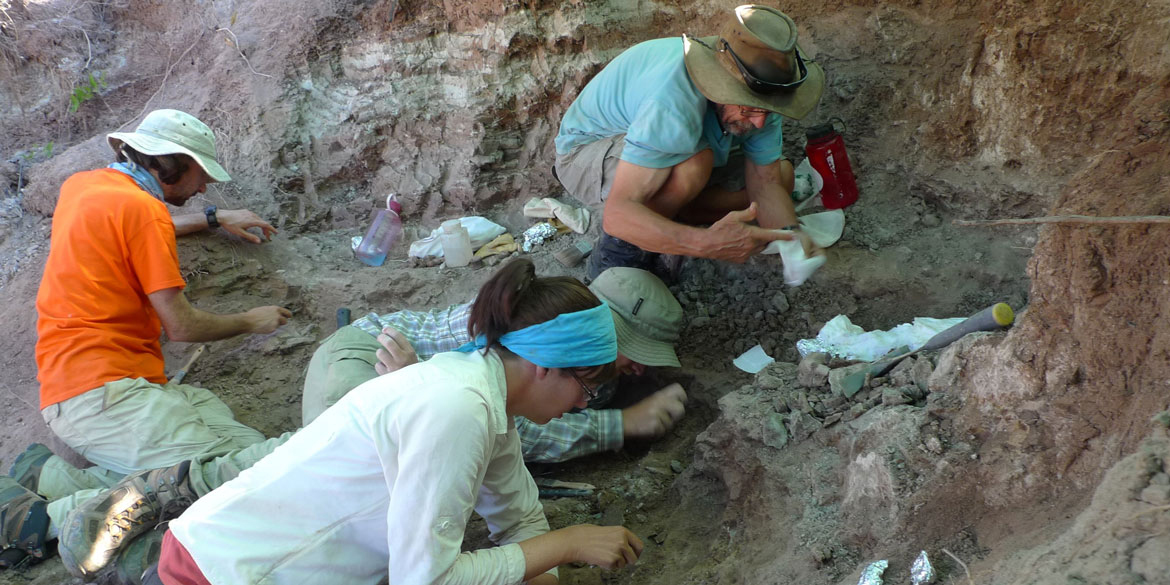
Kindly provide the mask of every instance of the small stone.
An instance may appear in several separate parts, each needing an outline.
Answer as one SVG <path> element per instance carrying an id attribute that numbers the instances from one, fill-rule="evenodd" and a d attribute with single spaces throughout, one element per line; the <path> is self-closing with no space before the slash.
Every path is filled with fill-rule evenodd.
<path id="1" fill-rule="evenodd" d="M 837 412 L 826 417 L 823 423 L 823 427 L 827 427 L 832 425 L 843 419 L 844 413 L 840 412 Z"/>
<path id="2" fill-rule="evenodd" d="M 798 366 L 797 385 L 808 388 L 818 388 L 826 384 L 828 381 L 830 370 L 823 362 L 827 354 L 821 353 L 812 353 L 801 360 Z"/>
<path id="3" fill-rule="evenodd" d="M 872 364 L 863 363 L 831 370 L 828 375 L 828 380 L 833 394 L 844 396 L 848 398 L 852 397 L 864 386 L 865 373 Z"/>
<path id="4" fill-rule="evenodd" d="M 773 414 L 766 419 L 765 424 L 765 429 L 764 442 L 767 446 L 778 449 L 783 448 L 787 443 L 790 438 L 784 423 L 784 417 L 779 414 Z"/>
<path id="5" fill-rule="evenodd" d="M 937 455 L 941 454 L 943 449 L 941 442 L 938 437 L 930 436 L 924 441 L 924 448 L 931 453 Z"/>
<path id="6" fill-rule="evenodd" d="M 855 419 L 865 413 L 869 409 L 863 404 L 855 404 L 844 413 L 843 420 L 848 421 Z"/>
<path id="7" fill-rule="evenodd" d="M 692 319 L 690 323 L 692 327 L 698 328 L 706 326 L 710 322 L 710 318 L 705 316 L 699 316 Z"/>
<path id="8" fill-rule="evenodd" d="M 926 392 L 922 390 L 916 385 L 910 384 L 911 385 L 901 386 L 897 389 L 910 398 L 911 401 L 916 401 L 920 400 L 926 396 Z"/>
<path id="9" fill-rule="evenodd" d="M 917 361 L 909 358 L 901 361 L 887 374 L 891 385 L 896 386 L 904 386 L 912 383 L 911 370 Z"/>
<path id="10" fill-rule="evenodd" d="M 910 377 L 913 383 L 923 392 L 929 392 L 928 382 L 933 372 L 933 367 L 929 358 L 921 357 L 915 361 L 910 373 Z"/>
<path id="11" fill-rule="evenodd" d="M 772 297 L 771 301 L 772 305 L 781 313 L 787 312 L 790 308 L 789 301 L 783 292 L 778 292 Z"/>
<path id="12" fill-rule="evenodd" d="M 906 404 L 912 401 L 898 389 L 890 387 L 883 389 L 881 396 L 881 401 L 884 406 L 894 406 Z"/>
<path id="13" fill-rule="evenodd" d="M 814 546 L 811 551 L 812 559 L 817 566 L 821 566 L 827 563 L 832 557 L 832 551 L 830 548 L 823 546 Z"/>
<path id="14" fill-rule="evenodd" d="M 680 461 L 676 460 L 672 460 L 670 463 L 670 467 L 673 472 L 677 474 L 682 473 L 684 469 L 683 465 Z"/>
<path id="15" fill-rule="evenodd" d="M 839 411 L 847 403 L 847 399 L 842 396 L 827 396 L 822 401 L 826 408 L 832 411 Z"/>
<path id="16" fill-rule="evenodd" d="M 661 545 L 665 542 L 667 538 L 666 534 L 662 533 L 657 533 L 651 536 L 655 543 Z"/>
<path id="17" fill-rule="evenodd" d="M 788 418 L 785 425 L 791 436 L 792 440 L 799 442 L 806 439 L 822 426 L 820 421 L 805 413 L 801 412 L 794 412 L 789 414 Z"/>
<path id="18" fill-rule="evenodd" d="M 938 227 L 941 223 L 941 219 L 939 216 L 932 213 L 927 213 L 922 216 L 922 222 L 925 227 Z"/>

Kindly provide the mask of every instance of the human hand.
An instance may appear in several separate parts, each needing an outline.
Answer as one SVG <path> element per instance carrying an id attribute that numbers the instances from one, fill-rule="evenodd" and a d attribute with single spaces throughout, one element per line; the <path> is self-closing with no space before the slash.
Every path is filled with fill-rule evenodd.
<path id="1" fill-rule="evenodd" d="M 806 257 L 810 258 L 817 255 L 822 255 L 825 253 L 823 249 L 816 244 L 809 235 L 801 230 L 797 229 L 792 232 L 801 242 Z"/>
<path id="2" fill-rule="evenodd" d="M 275 228 L 251 211 L 247 210 L 217 210 L 216 218 L 220 225 L 227 231 L 257 245 L 262 242 L 261 237 L 247 230 L 254 227 L 259 228 L 263 236 L 263 241 L 270 240 L 272 235 L 278 233 Z"/>
<path id="3" fill-rule="evenodd" d="M 251 324 L 251 333 L 262 334 L 272 333 L 279 327 L 285 324 L 292 315 L 291 311 L 285 308 L 277 306 L 264 306 L 254 308 L 246 312 L 245 315 Z"/>
<path id="4" fill-rule="evenodd" d="M 791 240 L 798 236 L 747 224 L 756 219 L 757 211 L 756 203 L 752 202 L 746 210 L 730 212 L 707 229 L 708 244 L 703 252 L 702 256 L 714 259 L 738 263 L 743 263 L 751 256 L 758 253 L 770 242 L 776 240 Z"/>
<path id="5" fill-rule="evenodd" d="M 634 405 L 622 410 L 623 435 L 626 439 L 657 438 L 668 432 L 685 413 L 684 403 L 687 397 L 683 387 L 676 382 L 663 388 Z"/>
<path id="6" fill-rule="evenodd" d="M 637 561 L 643 551 L 643 543 L 639 538 L 623 526 L 574 525 L 557 531 L 563 533 L 566 540 L 573 547 L 570 553 L 571 560 L 611 570 L 621 569 Z"/>
<path id="7" fill-rule="evenodd" d="M 376 355 L 379 361 L 375 366 L 375 370 L 380 376 L 403 368 L 419 361 L 416 353 L 407 338 L 400 332 L 392 327 L 387 326 L 382 329 L 382 334 L 377 337 L 378 342 L 384 347 L 377 350 Z"/>

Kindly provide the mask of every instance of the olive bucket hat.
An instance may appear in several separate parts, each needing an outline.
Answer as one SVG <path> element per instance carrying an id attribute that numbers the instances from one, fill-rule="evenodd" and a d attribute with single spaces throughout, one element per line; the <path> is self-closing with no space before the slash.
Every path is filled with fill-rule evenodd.
<path id="1" fill-rule="evenodd" d="M 793 119 L 800 119 L 807 115 L 819 101 L 823 92 L 825 79 L 823 69 L 816 63 L 806 58 L 797 43 L 797 28 L 791 18 L 776 9 L 757 5 L 741 5 L 735 9 L 717 36 L 699 38 L 683 34 L 685 63 L 691 79 L 702 94 L 714 103 L 765 109 Z"/>
<path id="2" fill-rule="evenodd" d="M 211 182 L 228 182 L 232 178 L 217 161 L 215 138 L 210 128 L 192 115 L 181 111 L 170 109 L 162 109 L 150 112 L 133 132 L 115 132 L 106 136 L 110 145 L 117 153 L 123 142 L 144 155 L 161 155 L 184 154 L 193 158 L 207 174 Z"/>
<path id="3" fill-rule="evenodd" d="M 674 349 L 674 344 L 680 336 L 683 314 L 681 306 L 663 282 L 651 273 L 644 270 L 628 267 L 613 267 L 602 272 L 589 286 L 596 296 L 608 304 L 614 316 L 614 324 L 617 336 L 618 351 L 637 363 L 649 366 L 679 367 L 680 363 Z"/>

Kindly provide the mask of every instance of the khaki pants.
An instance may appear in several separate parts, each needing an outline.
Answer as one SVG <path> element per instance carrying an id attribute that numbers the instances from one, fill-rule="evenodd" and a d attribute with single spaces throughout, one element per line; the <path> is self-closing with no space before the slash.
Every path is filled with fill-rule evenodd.
<path id="1" fill-rule="evenodd" d="M 58 526 L 67 512 L 114 483 L 127 473 L 169 466 L 193 459 L 199 468 L 191 476 L 225 482 L 240 471 L 256 453 L 245 448 L 266 441 L 263 435 L 235 420 L 228 406 L 208 390 L 190 385 L 158 385 L 139 378 L 114 381 L 42 410 L 42 417 L 59 438 L 98 467 L 79 470 L 58 457 L 50 457 L 42 471 L 36 490 L 50 500 L 49 515 Z"/>
<path id="2" fill-rule="evenodd" d="M 356 327 L 344 326 L 325 339 L 313 355 L 307 369 L 302 398 L 302 426 L 308 424 L 352 389 L 378 375 L 374 367 L 377 362 L 376 351 L 382 347 L 375 337 Z"/>

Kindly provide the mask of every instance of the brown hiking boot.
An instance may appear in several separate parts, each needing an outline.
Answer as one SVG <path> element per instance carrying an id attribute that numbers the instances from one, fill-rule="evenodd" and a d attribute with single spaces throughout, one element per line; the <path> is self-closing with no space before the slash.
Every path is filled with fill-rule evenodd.
<path id="1" fill-rule="evenodd" d="M 21 553 L 38 559 L 45 557 L 45 545 L 49 524 L 46 501 L 10 477 L 0 477 L 0 562 L 5 568 L 23 560 Z"/>
<path id="2" fill-rule="evenodd" d="M 88 581 L 96 579 L 125 546 L 137 537 L 151 530 L 161 522 L 177 516 L 198 497 L 188 483 L 189 460 L 171 467 L 140 472 L 126 477 L 102 495 L 90 499 L 68 514 L 60 532 L 58 551 L 69 573 Z"/>

